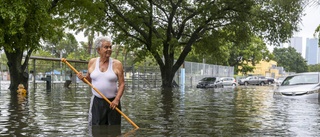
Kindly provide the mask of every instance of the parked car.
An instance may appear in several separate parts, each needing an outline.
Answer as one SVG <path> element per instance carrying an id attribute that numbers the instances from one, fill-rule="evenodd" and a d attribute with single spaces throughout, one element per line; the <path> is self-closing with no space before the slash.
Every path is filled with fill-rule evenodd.
<path id="1" fill-rule="evenodd" d="M 249 76 L 249 77 L 242 79 L 238 80 L 238 84 L 241 85 L 247 85 L 245 86 L 250 85 L 264 85 L 268 83 L 268 81 L 265 77 L 253 76 Z"/>
<path id="2" fill-rule="evenodd" d="M 320 72 L 307 72 L 305 73 L 299 73 L 292 75 L 286 77 L 281 84 L 281 86 L 278 86 L 274 92 L 274 97 L 278 97 L 297 98 L 308 98 L 319 99 L 320 85 L 319 79 L 320 75 Z"/>
<path id="3" fill-rule="evenodd" d="M 275 83 L 275 79 L 271 77 L 265 77 L 267 80 L 267 84 L 270 85 L 274 83 Z"/>
<path id="4" fill-rule="evenodd" d="M 222 77 L 217 81 L 216 86 L 218 87 L 233 86 L 237 86 L 238 85 L 236 81 L 233 77 Z"/>
<path id="5" fill-rule="evenodd" d="M 222 87 L 217 85 L 216 84 L 219 78 L 217 77 L 206 77 L 202 79 L 199 81 L 199 82 L 196 87 L 199 88 L 211 88 Z"/>

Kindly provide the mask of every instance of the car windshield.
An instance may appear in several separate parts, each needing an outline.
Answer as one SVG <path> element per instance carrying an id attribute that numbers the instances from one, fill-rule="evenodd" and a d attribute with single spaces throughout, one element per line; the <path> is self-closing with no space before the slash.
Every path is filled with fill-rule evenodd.
<path id="1" fill-rule="evenodd" d="M 311 84 L 315 84 L 319 83 L 319 79 L 318 74 L 300 74 L 302 75 L 298 75 L 288 76 L 282 83 L 282 85 L 296 85 Z"/>

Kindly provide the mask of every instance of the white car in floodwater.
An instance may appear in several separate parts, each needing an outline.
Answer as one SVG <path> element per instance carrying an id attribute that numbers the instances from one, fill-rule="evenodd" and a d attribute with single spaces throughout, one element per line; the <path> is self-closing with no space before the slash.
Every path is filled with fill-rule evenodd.
<path id="1" fill-rule="evenodd" d="M 320 78 L 320 72 L 307 72 L 305 73 L 299 73 L 288 76 L 284 79 L 280 86 L 277 87 L 274 92 L 274 97 L 278 97 L 295 98 L 302 98 L 315 99 L 319 99 L 320 87 L 319 76 Z"/>

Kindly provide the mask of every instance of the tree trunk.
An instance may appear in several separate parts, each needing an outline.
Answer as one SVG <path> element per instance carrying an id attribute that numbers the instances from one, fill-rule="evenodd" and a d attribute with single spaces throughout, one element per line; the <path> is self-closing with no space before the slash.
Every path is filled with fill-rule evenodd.
<path id="1" fill-rule="evenodd" d="M 160 67 L 162 79 L 162 88 L 163 88 L 167 90 L 172 89 L 173 87 L 173 79 L 175 75 L 175 72 L 172 71 L 172 67 L 167 67 L 165 66 L 161 68 Z"/>
<path id="2" fill-rule="evenodd" d="M 23 53 L 24 52 L 20 51 L 15 50 L 17 51 L 13 53 L 6 51 L 5 52 L 8 60 L 7 64 L 9 68 L 10 78 L 10 83 L 9 90 L 10 90 L 12 95 L 16 94 L 17 89 L 19 84 L 23 84 L 26 90 L 27 88 L 28 90 L 28 74 L 29 73 L 25 72 L 26 67 L 23 66 L 21 61 L 22 61 Z"/>
<path id="3" fill-rule="evenodd" d="M 92 48 L 93 42 L 89 40 L 88 43 L 88 54 L 91 55 L 92 53 Z"/>

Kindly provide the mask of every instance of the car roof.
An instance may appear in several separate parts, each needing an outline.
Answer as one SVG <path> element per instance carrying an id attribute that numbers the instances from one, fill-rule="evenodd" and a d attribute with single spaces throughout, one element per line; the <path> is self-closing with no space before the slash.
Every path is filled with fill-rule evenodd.
<path id="1" fill-rule="evenodd" d="M 216 77 L 203 77 L 206 78 L 218 78 Z"/>
<path id="2" fill-rule="evenodd" d="M 299 75 L 306 74 L 318 74 L 319 76 L 320 72 L 301 72 L 303 73 L 298 73 L 290 75 L 291 76 Z"/>

